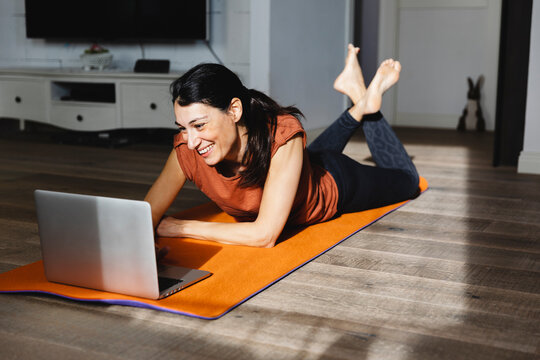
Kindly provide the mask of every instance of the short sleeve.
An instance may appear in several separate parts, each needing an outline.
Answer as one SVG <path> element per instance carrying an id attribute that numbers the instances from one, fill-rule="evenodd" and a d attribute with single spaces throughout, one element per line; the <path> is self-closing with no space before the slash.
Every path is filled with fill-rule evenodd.
<path id="1" fill-rule="evenodd" d="M 197 164 L 197 160 L 195 157 L 195 152 L 188 149 L 186 143 L 182 138 L 181 134 L 176 134 L 174 138 L 174 148 L 176 152 L 178 162 L 181 167 L 183 172 L 187 179 L 193 181 L 196 170 Z"/>
<path id="2" fill-rule="evenodd" d="M 295 136 L 301 134 L 303 142 L 303 147 L 306 148 L 306 133 L 301 124 L 299 120 L 295 117 L 291 115 L 284 115 L 277 118 L 278 123 L 275 135 L 272 144 L 272 157 L 277 151 L 277 150 Z"/>

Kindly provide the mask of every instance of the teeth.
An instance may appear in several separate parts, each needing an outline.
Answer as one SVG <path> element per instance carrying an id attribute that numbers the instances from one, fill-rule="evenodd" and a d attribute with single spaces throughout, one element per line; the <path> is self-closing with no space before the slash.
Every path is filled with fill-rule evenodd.
<path id="1" fill-rule="evenodd" d="M 199 154 L 203 155 L 204 154 L 211 150 L 214 146 L 215 145 L 211 145 L 203 149 L 198 151 L 199 153 Z"/>

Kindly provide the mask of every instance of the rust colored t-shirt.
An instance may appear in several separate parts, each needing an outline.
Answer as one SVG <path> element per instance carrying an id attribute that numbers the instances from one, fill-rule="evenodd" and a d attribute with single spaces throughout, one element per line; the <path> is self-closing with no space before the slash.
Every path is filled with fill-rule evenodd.
<path id="1" fill-rule="evenodd" d="M 278 149 L 297 134 L 302 136 L 304 145 L 303 164 L 299 186 L 288 221 L 289 224 L 311 224 L 324 221 L 333 217 L 337 213 L 338 192 L 337 185 L 329 172 L 316 164 L 311 165 L 306 148 L 306 134 L 299 120 L 292 116 L 278 116 L 276 133 L 272 143 L 271 153 L 273 157 Z M 254 221 L 258 214 L 263 192 L 263 187 L 240 187 L 240 176 L 226 177 L 219 173 L 215 167 L 208 166 L 197 151 L 188 149 L 187 143 L 183 140 L 182 135 L 178 133 L 175 137 L 174 145 L 179 163 L 186 177 L 195 183 L 198 188 L 224 211 L 239 221 Z"/>

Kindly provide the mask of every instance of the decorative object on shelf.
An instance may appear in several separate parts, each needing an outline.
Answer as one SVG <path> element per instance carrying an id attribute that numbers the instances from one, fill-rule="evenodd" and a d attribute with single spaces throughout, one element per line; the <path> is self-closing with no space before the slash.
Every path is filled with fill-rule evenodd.
<path id="1" fill-rule="evenodd" d="M 85 50 L 83 54 L 80 55 L 81 60 L 83 63 L 83 69 L 87 71 L 94 69 L 102 70 L 110 66 L 112 62 L 113 56 L 109 51 L 109 50 L 104 48 L 97 44 L 93 44 L 90 48 Z"/>
<path id="2" fill-rule="evenodd" d="M 484 81 L 484 76 L 480 75 L 475 85 L 470 77 L 467 78 L 468 84 L 468 88 L 467 97 L 468 101 L 459 120 L 457 128 L 458 131 L 474 130 L 481 132 L 485 130 L 485 122 L 480 103 L 480 89 Z"/>

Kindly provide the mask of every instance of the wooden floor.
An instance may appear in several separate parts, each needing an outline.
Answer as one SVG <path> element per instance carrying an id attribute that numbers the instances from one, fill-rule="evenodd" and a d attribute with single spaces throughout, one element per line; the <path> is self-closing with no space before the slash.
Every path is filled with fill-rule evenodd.
<path id="1" fill-rule="evenodd" d="M 295 272 L 218 320 L 207 321 L 146 309 L 81 303 L 48 296 L 26 295 L 0 295 L 0 359 L 7 359 L 326 359 L 539 359 L 540 349 L 540 176 L 517 175 L 514 168 L 491 168 L 492 134 L 460 134 L 453 131 L 400 129 L 399 134 L 421 173 L 430 182 L 430 190 L 411 203 L 374 224 Z M 142 198 L 160 170 L 170 149 L 168 145 L 136 144 L 114 149 L 109 148 L 55 144 L 36 136 L 12 136 L 3 134 L 0 139 L 0 273 L 40 259 L 39 241 L 32 192 L 37 188 L 138 199 Z M 206 200 L 191 186 L 174 205 L 173 211 L 188 208 Z M 361 138 L 355 138 L 345 151 L 360 161 L 370 155 Z"/>

